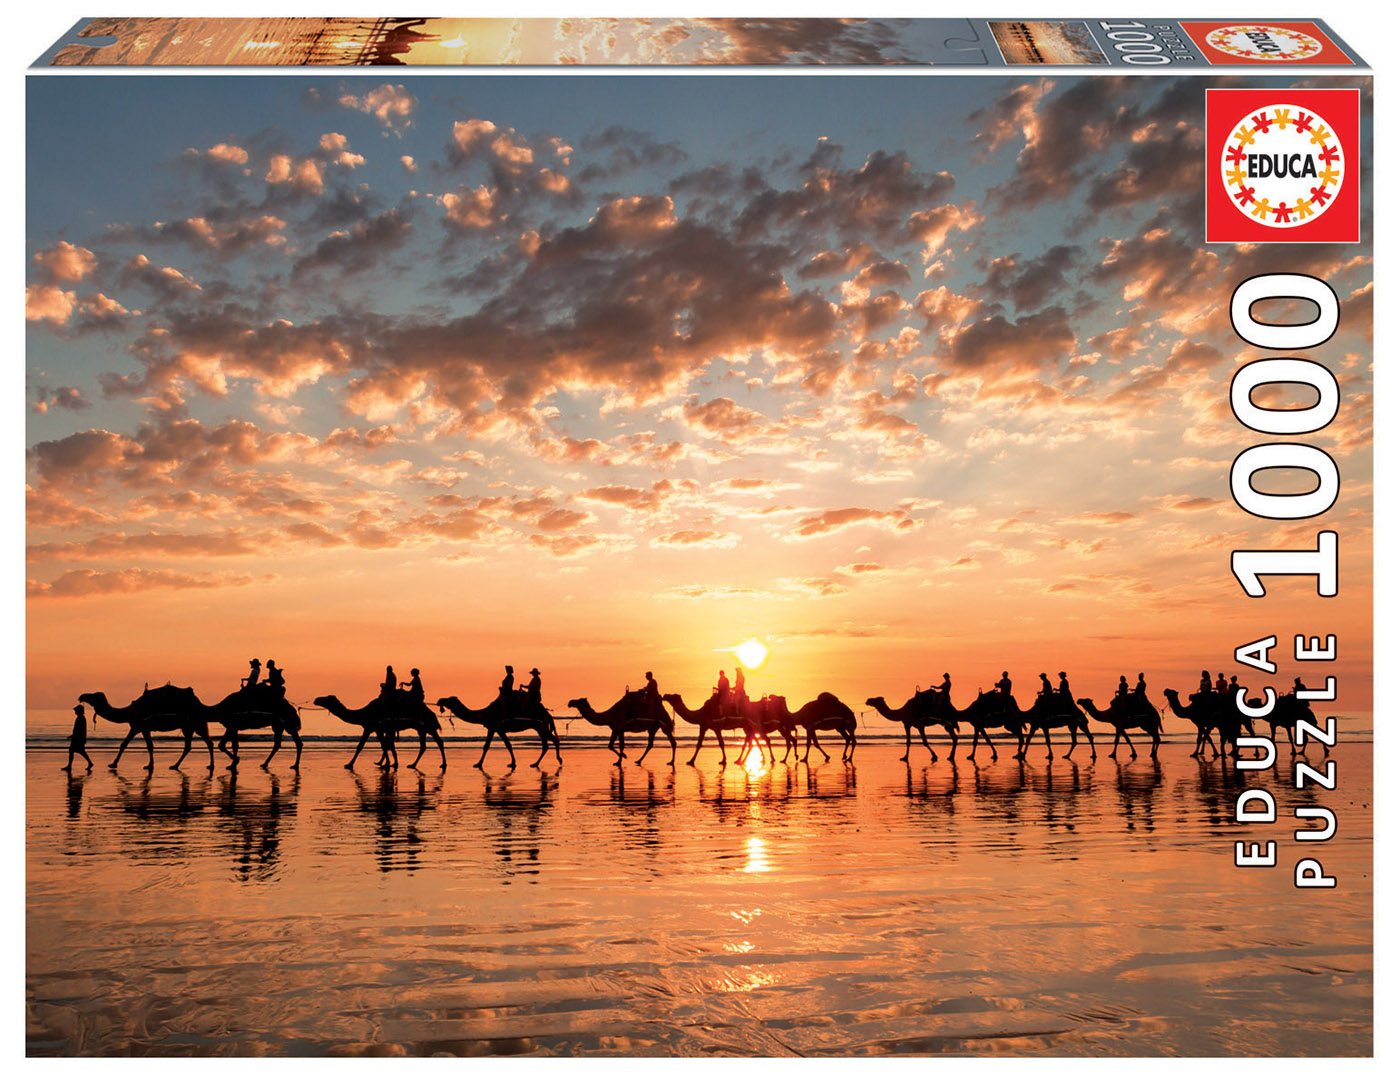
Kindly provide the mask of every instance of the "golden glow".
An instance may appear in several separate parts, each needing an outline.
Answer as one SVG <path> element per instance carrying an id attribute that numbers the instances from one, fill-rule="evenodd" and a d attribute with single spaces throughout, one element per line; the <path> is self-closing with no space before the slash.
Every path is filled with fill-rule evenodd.
<path id="1" fill-rule="evenodd" d="M 747 840 L 748 862 L 741 871 L 747 873 L 769 872 L 772 868 L 768 858 L 767 845 L 762 838 L 755 836 Z"/>
<path id="2" fill-rule="evenodd" d="M 751 775 L 767 773 L 767 762 L 765 752 L 759 745 L 755 744 L 749 751 L 741 763 L 745 771 Z"/>
<path id="3" fill-rule="evenodd" d="M 754 638 L 750 638 L 730 649 L 732 654 L 736 657 L 742 666 L 751 670 L 757 669 L 763 665 L 769 654 L 769 648 L 760 641 Z"/>

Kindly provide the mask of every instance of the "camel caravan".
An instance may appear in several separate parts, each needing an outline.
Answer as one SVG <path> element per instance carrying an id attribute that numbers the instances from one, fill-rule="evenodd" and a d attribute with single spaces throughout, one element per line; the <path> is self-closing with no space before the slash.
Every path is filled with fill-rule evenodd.
<path id="1" fill-rule="evenodd" d="M 1033 701 L 1023 708 L 1015 697 L 1008 672 L 960 709 L 953 704 L 950 675 L 895 707 L 878 695 L 864 701 L 875 713 L 902 726 L 906 743 L 900 760 L 908 763 L 915 734 L 934 763 L 940 758 L 927 739 L 930 727 L 950 739 L 949 761 L 955 759 L 964 725 L 971 729 L 972 745 L 965 758 L 974 761 L 983 742 L 994 762 L 999 756 L 994 736 L 1015 742 L 1014 759 L 1025 760 L 1040 734 L 1048 759 L 1055 757 L 1050 731 L 1067 731 L 1070 742 L 1062 757 L 1072 759 L 1082 736 L 1092 760 L 1098 757 L 1090 720 L 1112 727 L 1114 738 L 1109 756 L 1116 759 L 1120 741 L 1137 758 L 1131 730 L 1151 739 L 1150 755 L 1155 761 L 1163 730 L 1163 712 L 1150 702 L 1143 673 L 1131 688 L 1125 675 L 1103 708 L 1091 698 L 1074 698 L 1063 670 L 1057 685 L 1043 672 Z M 642 765 L 661 735 L 670 746 L 669 766 L 676 765 L 676 720 L 692 723 L 699 731 L 688 765 L 694 765 L 708 737 L 713 735 L 723 768 L 729 762 L 725 736 L 744 737 L 736 759 L 744 763 L 755 749 L 762 763 L 780 763 L 773 739 L 781 739 L 782 760 L 808 762 L 813 747 L 828 762 L 820 732 L 842 739 L 841 761 L 853 762 L 857 740 L 857 713 L 828 691 L 792 711 L 780 694 L 750 699 L 738 667 L 732 685 L 723 670 L 706 701 L 693 708 L 677 693 L 662 694 L 651 671 L 643 685 L 599 711 L 584 696 L 567 701 L 579 720 L 608 731 L 608 747 L 620 766 L 626 759 L 627 736 L 648 739 L 636 763 Z M 116 769 L 133 738 L 144 739 L 148 771 L 154 769 L 153 733 L 182 734 L 184 750 L 170 768 L 180 769 L 197 737 L 205 746 L 211 773 L 216 765 L 210 724 L 224 727 L 216 747 L 238 768 L 240 735 L 252 730 L 270 730 L 273 744 L 261 766 L 267 769 L 288 737 L 296 748 L 292 768 L 298 770 L 303 747 L 300 710 L 287 699 L 285 680 L 272 659 L 263 678 L 257 658 L 236 691 L 207 705 L 190 689 L 169 684 L 145 691 L 124 708 L 112 704 L 103 692 L 83 693 L 78 700 L 67 771 L 75 754 L 87 759 L 85 705 L 99 717 L 129 728 L 109 766 Z M 509 665 L 493 699 L 481 708 L 470 708 L 454 695 L 428 703 L 417 668 L 401 683 L 389 665 L 377 696 L 360 708 L 347 707 L 337 695 L 318 696 L 311 704 L 361 732 L 346 768 L 352 771 L 371 738 L 379 747 L 378 768 L 398 768 L 397 742 L 408 733 L 418 735 L 418 753 L 407 767 L 416 769 L 432 739 L 444 771 L 447 761 L 441 722 L 458 720 L 486 728 L 477 767 L 481 769 L 494 740 L 499 738 L 514 770 L 517 762 L 511 737 L 531 734 L 541 742 L 535 768 L 551 753 L 559 766 L 563 761 L 555 718 L 543 704 L 540 670 L 532 668 L 530 680 L 518 688 Z M 1301 744 L 1294 744 L 1295 727 L 1317 724 L 1300 678 L 1289 693 L 1271 702 L 1241 698 L 1239 685 L 1203 671 L 1199 687 L 1183 701 L 1176 689 L 1163 690 L 1170 712 L 1196 726 L 1194 757 L 1238 755 L 1241 732 L 1254 736 L 1254 722 L 1268 722 L 1272 741 L 1282 726 L 1294 756 L 1305 756 L 1309 730 L 1303 726 Z"/>

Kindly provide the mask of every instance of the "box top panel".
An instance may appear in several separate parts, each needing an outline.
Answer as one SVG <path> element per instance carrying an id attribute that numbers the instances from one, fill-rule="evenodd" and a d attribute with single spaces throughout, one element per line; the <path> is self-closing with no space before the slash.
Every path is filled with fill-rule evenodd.
<path id="1" fill-rule="evenodd" d="M 1363 68 L 1366 63 L 1321 20 L 1010 19 L 658 18 L 141 18 L 93 18 L 79 22 L 36 62 L 35 68 L 104 67 L 173 67 L 406 66 L 410 67 L 583 66 L 631 67 L 716 66 L 917 67 L 962 70 L 1038 67 L 1110 68 L 1150 72 L 1186 67 L 1261 70 L 1304 67 Z"/>

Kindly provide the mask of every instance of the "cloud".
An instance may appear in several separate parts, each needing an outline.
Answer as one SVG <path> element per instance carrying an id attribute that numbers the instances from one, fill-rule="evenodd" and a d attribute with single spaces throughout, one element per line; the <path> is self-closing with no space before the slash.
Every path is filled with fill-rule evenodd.
<path id="1" fill-rule="evenodd" d="M 851 507 L 826 511 L 801 518 L 789 534 L 789 538 L 802 539 L 817 537 L 864 524 L 878 526 L 888 530 L 901 531 L 913 530 L 921 525 L 922 521 L 913 519 L 903 510 L 880 511 L 872 509 Z"/>
<path id="2" fill-rule="evenodd" d="M 52 388 L 40 384 L 33 389 L 33 412 L 43 414 L 54 408 L 72 411 L 90 410 L 91 404 L 78 388 L 70 386 L 63 386 Z"/>
<path id="3" fill-rule="evenodd" d="M 63 240 L 50 247 L 35 253 L 33 261 L 47 281 L 62 282 L 79 282 L 97 268 L 96 256 L 88 249 Z"/>
<path id="4" fill-rule="evenodd" d="M 688 549 L 710 549 L 714 548 L 733 549 L 741 540 L 738 534 L 696 529 L 681 529 L 653 538 L 649 544 L 653 547 Z"/>
<path id="5" fill-rule="evenodd" d="M 418 105 L 418 99 L 401 84 L 389 84 L 385 83 L 369 91 L 362 96 L 349 93 L 342 94 L 338 99 L 340 106 L 376 117 L 385 128 L 399 134 L 412 125 L 412 116 Z"/>
<path id="6" fill-rule="evenodd" d="M 76 295 L 71 291 L 65 291 L 54 285 L 36 284 L 27 287 L 25 295 L 25 317 L 28 322 L 48 322 L 57 326 L 66 324 L 76 305 Z"/>
<path id="7" fill-rule="evenodd" d="M 340 274 L 354 274 L 376 269 L 383 269 L 387 256 L 403 247 L 408 240 L 412 229 L 412 223 L 399 209 L 395 208 L 356 223 L 348 229 L 334 231 L 311 251 L 293 262 L 293 274 L 300 275 L 312 271 L 333 269 Z"/>
<path id="8" fill-rule="evenodd" d="M 58 599 L 110 594 L 126 594 L 162 589 L 205 589 L 237 587 L 257 582 L 269 582 L 275 577 L 240 574 L 209 574 L 203 575 L 137 568 L 103 571 L 79 569 L 66 572 L 50 583 L 32 580 L 27 581 L 27 595 L 32 598 Z"/>

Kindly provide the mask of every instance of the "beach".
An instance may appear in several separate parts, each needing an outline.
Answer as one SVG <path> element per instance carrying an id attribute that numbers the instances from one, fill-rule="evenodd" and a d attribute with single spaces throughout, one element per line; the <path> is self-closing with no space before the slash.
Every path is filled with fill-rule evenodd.
<path id="1" fill-rule="evenodd" d="M 563 770 L 530 770 L 536 745 L 511 773 L 498 749 L 480 772 L 471 767 L 479 746 L 449 746 L 449 770 L 379 772 L 369 749 L 351 774 L 344 744 L 308 744 L 300 772 L 246 758 L 242 772 L 167 771 L 178 749 L 162 742 L 149 775 L 138 743 L 112 774 L 109 747 L 92 747 L 96 770 L 64 774 L 62 750 L 31 745 L 27 758 L 27 1051 L 32 1055 L 1109 1055 L 1369 1055 L 1372 1045 L 1371 744 L 1338 747 L 1338 790 L 1294 792 L 1286 747 L 1274 768 L 1245 776 L 1170 742 L 1158 759 L 1058 758 L 950 760 L 884 743 L 860 746 L 854 763 L 720 766 L 712 747 L 688 768 L 689 739 L 671 770 L 661 749 L 618 770 L 606 749 L 566 747 Z M 1338 836 L 1325 843 L 1294 843 L 1292 807 L 1326 803 L 1338 813 Z M 1235 794 L 1253 784 L 1278 797 L 1279 824 L 1240 826 L 1233 819 Z M 1293 889 L 1293 862 L 1313 853 L 1339 882 L 1326 892 Z M 1277 841 L 1277 869 L 1235 869 L 1235 840 Z"/>

